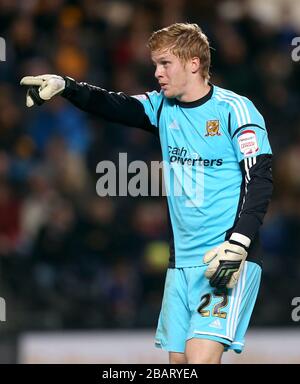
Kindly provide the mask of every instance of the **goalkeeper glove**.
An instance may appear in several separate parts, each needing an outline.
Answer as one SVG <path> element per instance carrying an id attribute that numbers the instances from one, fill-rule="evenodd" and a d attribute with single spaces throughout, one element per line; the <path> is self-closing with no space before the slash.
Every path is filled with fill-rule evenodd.
<path id="1" fill-rule="evenodd" d="M 224 242 L 219 246 L 207 252 L 204 256 L 204 263 L 209 263 L 205 273 L 205 275 L 210 281 L 210 286 L 222 289 L 226 288 L 230 289 L 234 287 L 238 280 L 244 265 L 248 252 L 248 248 L 251 241 L 248 237 L 237 233 L 233 233 L 228 241 Z"/>
<path id="2" fill-rule="evenodd" d="M 49 100 L 54 96 L 58 94 L 62 93 L 65 88 L 65 80 L 60 76 L 49 74 L 34 76 L 27 76 L 22 78 L 20 84 L 22 85 L 29 86 L 26 96 L 26 107 L 32 107 L 34 104 L 41 105 L 47 100 Z"/>

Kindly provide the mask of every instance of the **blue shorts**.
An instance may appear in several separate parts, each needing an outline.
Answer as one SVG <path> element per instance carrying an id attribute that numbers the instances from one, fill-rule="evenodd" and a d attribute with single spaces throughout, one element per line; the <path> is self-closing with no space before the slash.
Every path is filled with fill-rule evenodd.
<path id="1" fill-rule="evenodd" d="M 226 350 L 231 349 L 239 353 L 244 349 L 244 337 L 247 330 L 259 289 L 261 274 L 261 267 L 254 263 L 246 261 L 242 272 L 236 285 L 233 289 L 228 289 L 220 293 L 210 286 L 209 281 L 204 274 L 207 266 L 168 269 L 165 284 L 164 295 L 155 338 L 155 345 L 167 351 L 184 353 L 186 341 L 192 338 L 201 338 L 213 340 L 224 344 Z"/>

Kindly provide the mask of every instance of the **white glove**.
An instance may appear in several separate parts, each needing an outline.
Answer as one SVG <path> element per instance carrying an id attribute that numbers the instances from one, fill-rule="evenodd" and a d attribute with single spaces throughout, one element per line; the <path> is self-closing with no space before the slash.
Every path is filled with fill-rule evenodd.
<path id="1" fill-rule="evenodd" d="M 65 80 L 60 76 L 55 75 L 51 74 L 44 74 L 46 75 L 32 76 L 27 76 L 22 78 L 20 82 L 21 85 L 29 86 L 26 96 L 26 107 L 32 107 L 34 104 L 41 105 L 44 101 L 49 100 L 54 96 L 62 92 L 65 88 Z"/>
<path id="2" fill-rule="evenodd" d="M 237 233 L 233 233 L 228 241 L 224 242 L 219 246 L 207 252 L 204 256 L 204 263 L 209 263 L 205 273 L 205 275 L 210 281 L 210 286 L 222 289 L 226 288 L 230 289 L 234 287 L 238 280 L 244 265 L 248 253 L 247 251 L 251 241 L 248 237 Z"/>

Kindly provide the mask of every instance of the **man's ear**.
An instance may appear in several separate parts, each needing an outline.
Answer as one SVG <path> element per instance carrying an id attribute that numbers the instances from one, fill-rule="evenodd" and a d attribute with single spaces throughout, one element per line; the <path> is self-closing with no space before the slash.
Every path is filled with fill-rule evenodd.
<path id="1" fill-rule="evenodd" d="M 198 57 L 193 57 L 191 60 L 191 67 L 192 73 L 197 73 L 200 69 L 200 58 Z"/>

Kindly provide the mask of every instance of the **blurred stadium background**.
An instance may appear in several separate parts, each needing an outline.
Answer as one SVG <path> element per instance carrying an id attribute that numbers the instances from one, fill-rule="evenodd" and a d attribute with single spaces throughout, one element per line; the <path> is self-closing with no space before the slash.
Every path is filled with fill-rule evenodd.
<path id="1" fill-rule="evenodd" d="M 246 0 L 242 1 L 180 0 L 42 0 L 0 0 L 0 36 L 6 40 L 6 62 L 0 62 L 0 296 L 6 300 L 6 322 L 0 322 L 0 362 L 166 362 L 166 353 L 155 350 L 152 341 L 160 306 L 168 254 L 166 207 L 165 198 L 97 197 L 95 188 L 97 180 L 96 165 L 100 160 L 112 160 L 118 163 L 118 152 L 128 152 L 128 160 L 160 160 L 160 148 L 155 138 L 141 131 L 111 124 L 83 113 L 60 98 L 42 107 L 29 110 L 25 108 L 25 90 L 18 85 L 22 76 L 49 73 L 63 74 L 113 90 L 136 94 L 157 88 L 145 43 L 151 31 L 177 21 L 197 22 L 204 30 L 212 44 L 212 82 L 250 97 L 265 117 L 273 150 L 275 190 L 273 200 L 261 231 L 264 259 L 264 273 L 259 297 L 253 316 L 245 353 L 239 359 L 244 362 L 300 362 L 299 322 L 292 321 L 292 299 L 300 295 L 300 63 L 292 60 L 292 39 L 300 34 L 300 0 Z M 223 361 L 234 361 L 235 355 L 229 352 Z"/>

